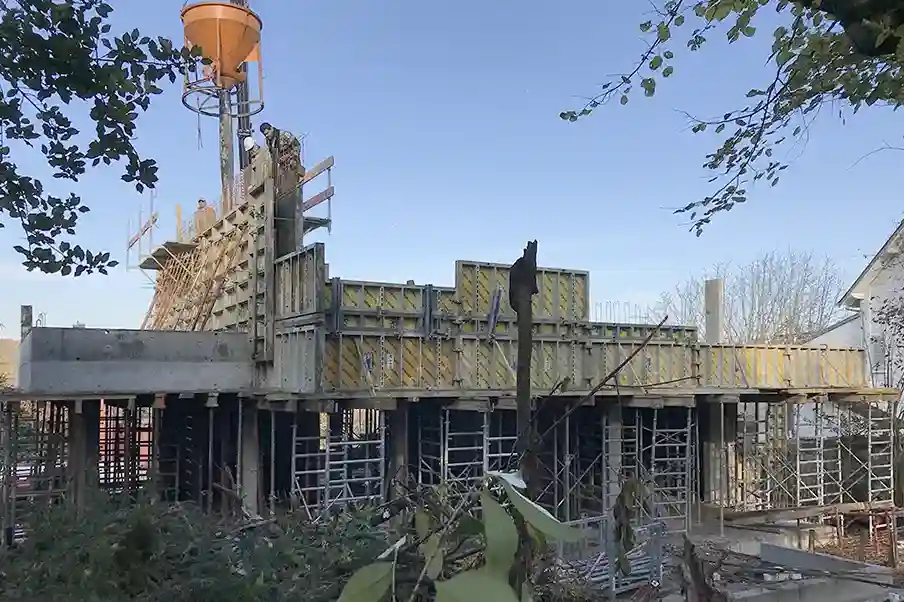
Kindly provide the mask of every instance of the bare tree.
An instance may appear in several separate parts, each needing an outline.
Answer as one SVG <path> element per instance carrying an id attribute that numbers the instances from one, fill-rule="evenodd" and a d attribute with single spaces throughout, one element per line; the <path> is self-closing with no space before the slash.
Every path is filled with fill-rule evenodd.
<path id="1" fill-rule="evenodd" d="M 668 314 L 672 323 L 695 326 L 703 333 L 705 329 L 703 292 L 705 279 L 724 278 L 724 330 L 722 340 L 732 343 L 798 343 L 806 341 L 838 318 L 840 313 L 837 302 L 845 288 L 839 268 L 830 259 L 817 257 L 810 253 L 788 252 L 768 252 L 748 264 L 736 266 L 726 263 L 718 264 L 699 277 L 692 278 L 676 286 L 674 290 L 663 293 L 653 312 L 660 315 Z"/>

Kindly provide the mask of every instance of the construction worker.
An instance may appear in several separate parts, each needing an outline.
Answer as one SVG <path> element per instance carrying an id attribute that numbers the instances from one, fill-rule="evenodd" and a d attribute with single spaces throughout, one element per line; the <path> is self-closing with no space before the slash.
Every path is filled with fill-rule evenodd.
<path id="1" fill-rule="evenodd" d="M 260 128 L 272 157 L 276 158 L 281 174 L 295 174 L 297 179 L 291 184 L 299 183 L 304 179 L 305 169 L 301 162 L 301 144 L 297 137 L 286 131 L 275 128 L 265 121 Z"/>
<path id="2" fill-rule="evenodd" d="M 215 224 L 216 220 L 216 212 L 214 208 L 207 205 L 205 198 L 200 198 L 197 203 L 197 208 L 194 217 L 194 226 L 195 230 L 194 235 L 198 235 L 204 232 Z"/>

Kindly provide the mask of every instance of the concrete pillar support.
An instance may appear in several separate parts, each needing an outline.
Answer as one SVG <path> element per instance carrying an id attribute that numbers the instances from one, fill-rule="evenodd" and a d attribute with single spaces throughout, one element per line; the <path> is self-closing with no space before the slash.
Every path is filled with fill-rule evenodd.
<path id="1" fill-rule="evenodd" d="M 720 279 L 705 280 L 704 287 L 705 336 L 706 342 L 710 344 L 717 344 L 722 342 L 722 337 L 724 330 L 724 281 Z"/>
<path id="2" fill-rule="evenodd" d="M 248 512 L 259 515 L 261 510 L 260 506 L 261 488 L 261 465 L 259 419 L 259 411 L 254 400 L 240 399 L 239 456 L 240 465 L 239 480 L 240 493 L 244 506 Z"/>
<path id="3" fill-rule="evenodd" d="M 72 498 L 78 506 L 82 506 L 88 502 L 89 492 L 98 485 L 98 474 L 100 434 L 100 400 L 86 400 L 81 399 L 70 402 L 68 437 L 69 456 L 67 466 Z"/>
<path id="4" fill-rule="evenodd" d="M 387 474 L 387 486 L 394 480 L 404 482 L 408 480 L 409 454 L 409 403 L 405 400 L 398 400 L 396 408 L 389 412 L 389 439 L 391 447 L 389 451 L 391 462 L 389 474 Z M 387 495 L 391 496 L 393 492 L 386 488 Z"/>

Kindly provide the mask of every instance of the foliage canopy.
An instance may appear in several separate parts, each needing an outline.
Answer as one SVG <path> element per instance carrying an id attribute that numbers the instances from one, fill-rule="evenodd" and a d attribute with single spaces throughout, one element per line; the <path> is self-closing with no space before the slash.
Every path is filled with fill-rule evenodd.
<path id="1" fill-rule="evenodd" d="M 67 2 L 52 0 L 0 0 L 0 221 L 0 228 L 11 222 L 19 224 L 25 235 L 23 244 L 14 245 L 27 269 L 65 275 L 102 272 L 117 264 L 107 252 L 87 250 L 69 240 L 76 230 L 79 215 L 90 210 L 76 194 L 60 197 L 49 194 L 41 180 L 22 172 L 12 155 L 25 151 L 24 147 L 39 148 L 56 179 L 75 182 L 92 166 L 123 163 L 122 180 L 133 183 L 139 192 L 156 184 L 158 171 L 154 160 L 142 158 L 133 144 L 138 115 L 149 108 L 152 98 L 162 92 L 162 81 L 172 81 L 196 60 L 197 52 L 175 47 L 169 39 L 144 36 L 136 29 L 117 35 L 111 34 L 111 6 L 101 0 L 75 0 Z M 93 132 L 86 136 L 77 122 L 89 118 Z"/>
<path id="2" fill-rule="evenodd" d="M 784 20 L 771 33 L 772 76 L 747 92 L 745 104 L 714 119 L 694 119 L 692 132 L 714 131 L 724 137 L 720 147 L 706 156 L 703 167 L 713 172 L 711 193 L 701 199 L 692 201 L 675 211 L 688 214 L 697 236 L 715 215 L 747 201 L 749 186 L 760 180 L 776 186 L 788 164 L 777 157 L 778 150 L 804 135 L 807 126 L 825 104 L 835 102 L 847 104 L 854 113 L 865 106 L 884 105 L 899 106 L 904 98 L 904 79 L 900 60 L 904 57 L 904 12 L 897 2 L 875 0 L 669 0 L 657 9 L 657 17 L 639 24 L 640 31 L 648 36 L 648 45 L 631 71 L 605 84 L 582 108 L 561 112 L 560 118 L 574 122 L 615 98 L 623 106 L 639 88 L 647 98 L 654 96 L 659 83 L 674 76 L 678 52 L 702 50 L 713 35 L 725 35 L 731 44 L 756 36 L 758 22 L 770 8 Z"/>

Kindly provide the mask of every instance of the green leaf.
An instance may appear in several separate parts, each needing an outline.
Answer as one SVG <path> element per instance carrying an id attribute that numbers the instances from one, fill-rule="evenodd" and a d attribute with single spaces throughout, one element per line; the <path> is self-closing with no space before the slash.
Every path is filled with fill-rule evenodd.
<path id="1" fill-rule="evenodd" d="M 657 30 L 657 37 L 660 42 L 665 42 L 669 40 L 671 36 L 671 33 L 668 24 L 663 22 L 658 25 Z"/>
<path id="2" fill-rule="evenodd" d="M 673 66 L 668 66 L 662 71 L 663 77 L 669 77 L 673 74 L 674 70 Z"/>
<path id="3" fill-rule="evenodd" d="M 652 70 L 657 70 L 662 65 L 663 61 L 662 55 L 661 57 L 657 55 L 651 60 L 649 65 Z"/>
<path id="4" fill-rule="evenodd" d="M 424 557 L 427 564 L 426 574 L 430 579 L 435 580 L 442 572 L 444 561 L 444 552 L 442 548 L 442 537 L 440 533 L 435 533 L 428 538 L 426 542 L 419 547 L 421 553 Z"/>
<path id="5" fill-rule="evenodd" d="M 622 95 L 619 102 L 620 102 L 621 105 L 626 105 L 628 102 L 628 96 L 626 95 Z"/>
<path id="6" fill-rule="evenodd" d="M 379 602 L 388 592 L 392 584 L 393 562 L 375 562 L 360 569 L 353 574 L 343 589 L 338 602 Z"/>
<path id="7" fill-rule="evenodd" d="M 564 542 L 576 542 L 585 538 L 582 532 L 559 521 L 546 510 L 524 496 L 504 480 L 499 480 L 505 490 L 509 499 L 524 521 L 551 539 Z"/>
<path id="8" fill-rule="evenodd" d="M 486 541 L 486 568 L 491 572 L 498 574 L 506 579 L 513 564 L 515 555 L 518 549 L 519 539 L 518 533 L 513 519 L 506 511 L 492 496 L 485 488 L 480 494 Z"/>
<path id="9" fill-rule="evenodd" d="M 644 78 L 641 82 L 641 86 L 644 90 L 645 96 L 651 97 L 655 94 L 656 84 L 655 79 L 651 78 Z"/>
<path id="10" fill-rule="evenodd" d="M 743 28 L 742 27 L 741 31 L 744 36 L 749 38 L 754 36 L 756 32 L 756 28 L 751 26 L 748 26 Z"/>
<path id="11" fill-rule="evenodd" d="M 482 601 L 501 602 L 519 602 L 518 597 L 506 580 L 480 569 L 462 572 L 448 580 L 435 582 L 436 594 L 435 602 L 478 602 Z"/>
<path id="12" fill-rule="evenodd" d="M 425 540 L 429 535 L 431 527 L 431 518 L 424 510 L 418 510 L 415 514 L 414 520 L 415 530 L 419 540 Z"/>

